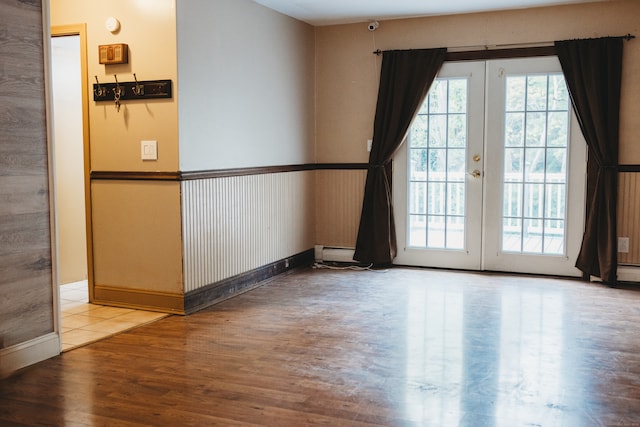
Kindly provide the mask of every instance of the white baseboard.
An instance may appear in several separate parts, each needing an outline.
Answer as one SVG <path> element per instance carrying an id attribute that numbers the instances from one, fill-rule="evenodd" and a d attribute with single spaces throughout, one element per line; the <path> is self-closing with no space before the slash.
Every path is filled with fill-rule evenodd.
<path id="1" fill-rule="evenodd" d="M 42 361 L 60 354 L 61 347 L 59 335 L 55 333 L 48 334 L 20 344 L 0 350 L 0 378 L 4 378 L 16 371 L 25 367 Z"/>

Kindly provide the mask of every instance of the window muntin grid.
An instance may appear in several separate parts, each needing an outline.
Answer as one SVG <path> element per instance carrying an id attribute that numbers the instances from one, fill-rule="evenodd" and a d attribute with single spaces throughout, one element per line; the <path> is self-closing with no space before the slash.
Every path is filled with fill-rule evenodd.
<path id="1" fill-rule="evenodd" d="M 438 78 L 434 82 L 427 97 L 423 103 L 409 132 L 408 144 L 409 168 L 409 201 L 408 242 L 409 247 L 465 250 L 465 233 L 466 191 L 465 178 L 467 151 L 467 134 L 468 82 L 467 78 Z"/>
<path id="2" fill-rule="evenodd" d="M 504 144 L 502 227 L 502 252 L 559 255 L 565 254 L 567 185 L 568 173 L 569 111 L 569 96 L 562 73 L 512 75 L 506 77 Z"/>

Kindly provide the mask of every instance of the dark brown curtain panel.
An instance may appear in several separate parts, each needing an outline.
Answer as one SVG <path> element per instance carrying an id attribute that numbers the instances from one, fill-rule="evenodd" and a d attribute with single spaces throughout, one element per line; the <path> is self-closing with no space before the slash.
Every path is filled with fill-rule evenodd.
<path id="1" fill-rule="evenodd" d="M 359 228 L 354 259 L 366 264 L 389 265 L 395 257 L 397 250 L 390 181 L 392 157 L 405 139 L 410 125 L 445 59 L 446 48 L 383 52 L 380 82 L 374 124 L 374 132 Z"/>
<path id="2" fill-rule="evenodd" d="M 586 221 L 585 231 L 581 248 L 576 265 L 584 274 L 585 279 L 591 275 L 600 277 L 604 282 L 616 283 L 617 259 L 617 242 L 616 219 L 618 175 L 619 114 L 621 84 L 622 52 L 623 38 L 601 38 L 595 39 L 561 41 L 554 43 L 568 87 L 572 103 L 588 147 Z"/>

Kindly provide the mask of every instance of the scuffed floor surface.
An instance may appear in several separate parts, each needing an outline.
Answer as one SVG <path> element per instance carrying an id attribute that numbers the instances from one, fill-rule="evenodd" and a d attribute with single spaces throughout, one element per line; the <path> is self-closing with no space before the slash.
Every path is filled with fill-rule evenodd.
<path id="1" fill-rule="evenodd" d="M 0 425 L 169 425 L 368 426 L 640 426 L 640 291 L 560 279 L 396 268 L 385 272 L 332 271 L 307 269 L 279 277 L 252 291 L 187 317 L 174 316 L 65 353 L 0 381 Z"/>

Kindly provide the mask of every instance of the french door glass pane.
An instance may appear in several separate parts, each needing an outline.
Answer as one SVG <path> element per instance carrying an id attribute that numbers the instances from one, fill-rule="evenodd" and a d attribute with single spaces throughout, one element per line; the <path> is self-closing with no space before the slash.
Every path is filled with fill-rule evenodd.
<path id="1" fill-rule="evenodd" d="M 435 81 L 410 130 L 408 140 L 409 176 L 409 207 L 408 242 L 410 247 L 463 250 L 465 246 L 465 231 L 466 191 L 465 180 L 467 149 L 467 128 L 468 82 L 466 78 L 440 78 Z"/>
<path id="2" fill-rule="evenodd" d="M 415 215 L 409 214 L 409 228 L 413 231 L 408 237 L 408 242 L 410 246 L 424 246 L 426 239 L 426 215 Z"/>
<path id="3" fill-rule="evenodd" d="M 434 248 L 445 248 L 445 225 L 444 221 L 445 217 L 443 216 L 430 215 L 427 219 L 428 223 L 427 234 L 427 247 Z"/>
<path id="4" fill-rule="evenodd" d="M 569 111 L 569 97 L 562 73 L 507 76 L 506 81 L 506 93 L 504 142 L 502 248 L 504 252 L 556 255 L 563 255 L 565 250 L 566 200 Z"/>

